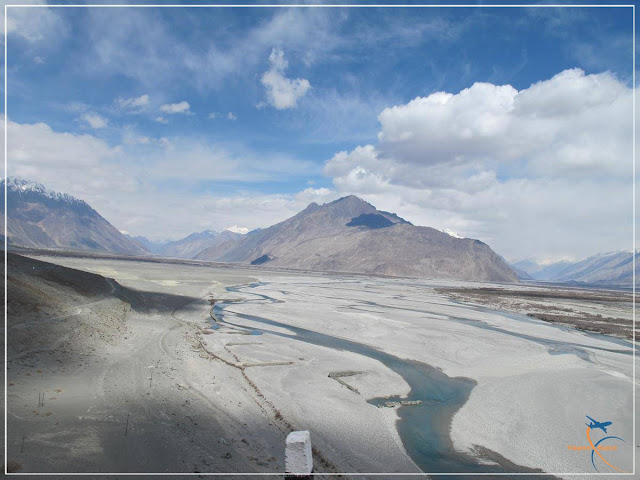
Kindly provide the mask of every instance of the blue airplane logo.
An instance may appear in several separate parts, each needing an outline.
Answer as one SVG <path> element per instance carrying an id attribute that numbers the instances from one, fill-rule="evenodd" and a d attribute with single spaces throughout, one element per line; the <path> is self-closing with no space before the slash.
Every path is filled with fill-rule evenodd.
<path id="1" fill-rule="evenodd" d="M 587 415 L 586 417 L 592 422 L 589 424 L 584 424 L 586 425 L 592 429 L 599 429 L 603 430 L 603 432 L 607 433 L 606 427 L 612 424 L 612 422 L 611 421 L 603 422 L 599 422 L 595 420 Z"/>

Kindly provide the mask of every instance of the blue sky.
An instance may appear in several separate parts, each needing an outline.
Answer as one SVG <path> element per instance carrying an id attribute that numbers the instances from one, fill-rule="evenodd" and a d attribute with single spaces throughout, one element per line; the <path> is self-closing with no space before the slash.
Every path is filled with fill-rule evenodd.
<path id="1" fill-rule="evenodd" d="M 631 9 L 609 8 L 303 8 L 284 8 L 8 8 L 8 60 L 9 174 L 23 176 L 85 199 L 118 228 L 154 238 L 176 238 L 197 230 L 230 226 L 263 227 L 291 216 L 311 201 L 325 202 L 351 192 L 418 223 L 482 239 L 510 258 L 578 257 L 598 251 L 630 247 L 630 101 L 632 66 Z M 587 193 L 610 208 L 582 199 L 577 212 L 574 199 Z M 594 223 L 607 229 L 595 236 Z M 545 239 L 535 237 L 541 228 L 547 232 Z M 548 115 L 550 121 L 531 123 Z"/>

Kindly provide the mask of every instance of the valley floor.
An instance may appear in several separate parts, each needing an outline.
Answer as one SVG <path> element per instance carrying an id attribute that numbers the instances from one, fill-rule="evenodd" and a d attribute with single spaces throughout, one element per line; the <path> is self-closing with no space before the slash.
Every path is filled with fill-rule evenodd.
<path id="1" fill-rule="evenodd" d="M 532 318 L 453 301 L 435 288 L 462 286 L 452 283 L 325 275 L 291 274 L 270 271 L 81 258 L 37 258 L 114 279 L 88 293 L 75 290 L 62 299 L 58 285 L 45 277 L 30 294 L 51 299 L 38 309 L 29 309 L 30 300 L 23 295 L 8 318 L 8 458 L 23 465 L 20 472 L 282 472 L 284 468 L 284 438 L 292 428 L 311 431 L 316 469 L 323 472 L 376 472 L 469 471 L 584 473 L 586 479 L 594 470 L 587 452 L 568 451 L 566 446 L 585 444 L 585 415 L 613 423 L 610 432 L 628 441 L 607 455 L 610 462 L 626 472 L 632 469 L 632 344 L 623 340 L 560 327 Z M 16 282 L 29 282 L 26 270 L 13 277 Z M 600 462 L 600 472 L 614 471 Z"/>

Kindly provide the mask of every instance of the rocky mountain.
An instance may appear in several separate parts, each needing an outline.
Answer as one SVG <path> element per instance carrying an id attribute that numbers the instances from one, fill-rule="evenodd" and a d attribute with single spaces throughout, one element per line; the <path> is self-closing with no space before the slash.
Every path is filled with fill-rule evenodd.
<path id="1" fill-rule="evenodd" d="M 287 220 L 262 230 L 250 232 L 233 247 L 222 253 L 217 250 L 200 253 L 197 257 L 201 259 L 271 265 L 295 269 L 350 272 L 381 275 L 502 282 L 518 282 L 517 275 L 506 263 L 485 244 L 477 240 L 458 238 L 429 227 L 416 226 L 392 213 L 378 210 L 370 204 L 355 196 L 348 196 L 321 206 L 314 202 L 301 212 Z"/>
<path id="2" fill-rule="evenodd" d="M 37 248 L 54 248 L 103 251 L 122 254 L 146 254 L 146 250 L 140 245 L 127 238 L 85 202 L 69 195 L 48 190 L 43 185 L 16 178 L 9 178 L 6 184 L 7 192 L 7 202 L 5 206 L 4 195 L 0 201 L 2 215 L 7 214 L 7 238 L 9 245 Z M 0 184 L 5 188 L 4 179 Z"/>
<path id="3" fill-rule="evenodd" d="M 556 282 L 579 283 L 594 285 L 609 286 L 631 288 L 632 284 L 634 255 L 637 263 L 640 253 L 634 253 L 630 250 L 624 250 L 597 254 L 583 260 L 573 262 L 564 260 L 544 265 L 539 264 L 532 260 L 527 260 L 515 263 L 511 266 L 526 271 L 533 279 Z M 640 275 L 640 269 L 636 263 L 636 273 Z"/>

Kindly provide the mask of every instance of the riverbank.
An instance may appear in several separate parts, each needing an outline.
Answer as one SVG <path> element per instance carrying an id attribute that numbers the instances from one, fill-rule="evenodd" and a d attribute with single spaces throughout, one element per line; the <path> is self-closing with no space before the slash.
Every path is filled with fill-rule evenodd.
<path id="1" fill-rule="evenodd" d="M 630 292 L 606 290 L 531 286 L 522 285 L 514 287 L 503 286 L 497 287 L 450 287 L 436 288 L 437 292 L 459 301 L 478 304 L 494 309 L 509 311 L 529 316 L 547 322 L 571 327 L 580 330 L 608 335 L 631 340 L 633 332 L 632 306 L 633 298 Z M 636 341 L 640 339 L 640 333 L 636 333 Z"/>

